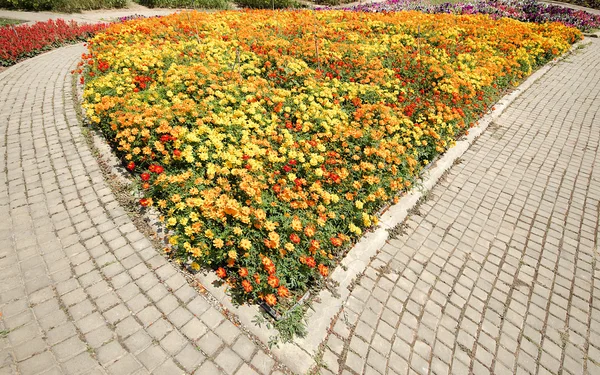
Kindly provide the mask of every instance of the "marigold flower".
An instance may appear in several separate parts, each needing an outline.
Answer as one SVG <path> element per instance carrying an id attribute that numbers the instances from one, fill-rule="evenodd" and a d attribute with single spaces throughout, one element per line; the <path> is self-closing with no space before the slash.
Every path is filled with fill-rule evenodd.
<path id="1" fill-rule="evenodd" d="M 268 278 L 267 282 L 271 287 L 275 288 L 279 285 L 279 281 L 278 277 L 274 275 L 270 275 Z"/>
<path id="2" fill-rule="evenodd" d="M 343 242 L 340 238 L 336 237 L 331 237 L 330 240 L 333 246 L 338 247 L 342 245 L 343 243 Z"/>
<path id="3" fill-rule="evenodd" d="M 148 181 L 150 178 L 150 174 L 146 172 L 145 172 L 141 174 L 141 177 L 140 175 L 142 181 Z"/>
<path id="4" fill-rule="evenodd" d="M 265 296 L 265 301 L 269 306 L 273 306 L 277 303 L 277 299 L 275 295 L 273 294 L 269 294 Z"/>
<path id="5" fill-rule="evenodd" d="M 127 164 L 127 168 L 129 171 L 133 171 L 134 170 L 136 165 L 135 164 L 134 162 L 130 162 Z"/>
<path id="6" fill-rule="evenodd" d="M 239 244 L 240 248 L 241 248 L 247 251 L 248 250 L 252 247 L 252 246 L 251 242 L 247 239 L 242 239 Z"/>
<path id="7" fill-rule="evenodd" d="M 277 294 L 280 296 L 278 297 L 286 298 L 290 295 L 289 290 L 284 286 L 279 286 L 278 290 L 277 288 Z"/>
<path id="8" fill-rule="evenodd" d="M 149 200 L 146 198 L 142 198 L 141 200 L 140 198 L 140 202 L 139 200 L 141 206 L 145 207 L 149 206 Z"/>
<path id="9" fill-rule="evenodd" d="M 221 267 L 219 267 L 216 271 L 216 275 L 222 279 L 224 279 L 227 275 L 227 273 L 225 269 Z"/>
<path id="10" fill-rule="evenodd" d="M 261 280 L 260 275 L 257 273 L 256 272 L 253 276 L 254 280 L 256 284 L 260 284 Z"/>
<path id="11" fill-rule="evenodd" d="M 253 288 L 251 284 L 248 280 L 243 280 L 241 284 L 243 288 L 246 293 L 250 293 L 253 289 Z"/>
<path id="12" fill-rule="evenodd" d="M 248 276 L 248 272 L 247 268 L 243 267 L 238 270 L 238 275 L 239 273 L 240 277 L 246 277 Z"/>
<path id="13" fill-rule="evenodd" d="M 319 264 L 318 267 L 319 272 L 323 277 L 327 277 L 329 273 L 329 268 L 326 266 L 322 264 Z"/>
<path id="14" fill-rule="evenodd" d="M 313 257 L 307 257 L 306 260 L 306 265 L 311 268 L 314 268 L 316 265 L 316 263 Z"/>
<path id="15" fill-rule="evenodd" d="M 290 241 L 294 243 L 295 244 L 299 244 L 301 240 L 299 236 L 295 233 L 292 233 L 290 236 Z"/>

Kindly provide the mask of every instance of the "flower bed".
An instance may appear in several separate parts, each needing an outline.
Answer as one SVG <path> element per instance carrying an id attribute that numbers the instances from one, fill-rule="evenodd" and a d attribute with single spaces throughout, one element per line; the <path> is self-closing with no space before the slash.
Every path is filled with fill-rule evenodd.
<path id="1" fill-rule="evenodd" d="M 97 32 L 106 28 L 107 24 L 97 24 L 93 25 L 85 24 L 78 24 L 74 21 L 68 22 L 59 19 L 55 21 L 39 22 L 32 25 L 26 25 L 8 26 L 0 27 L 0 66 L 10 66 L 25 58 L 34 56 L 51 49 L 67 44 L 85 40 L 93 35 Z"/>
<path id="2" fill-rule="evenodd" d="M 89 42 L 90 52 L 80 64 L 85 74 L 84 105 L 88 118 L 104 133 L 144 191 L 140 205 L 159 209 L 166 226 L 174 233 L 170 238 L 173 256 L 194 268 L 210 267 L 229 285 L 233 297 L 272 305 L 291 304 L 296 296 L 323 278 L 361 232 L 377 222 L 376 212 L 410 187 L 424 166 L 445 150 L 481 116 L 508 85 L 516 83 L 538 66 L 566 51 L 581 36 L 580 32 L 557 23 L 540 25 L 478 15 L 464 16 L 402 12 L 384 14 L 335 11 L 253 12 L 187 13 L 114 25 Z"/>
<path id="3" fill-rule="evenodd" d="M 525 22 L 560 22 L 568 26 L 576 27 L 583 31 L 587 31 L 600 28 L 600 16 L 592 14 L 587 12 L 539 2 L 535 0 L 486 0 L 462 3 L 449 3 L 429 4 L 419 0 L 388 0 L 384 2 L 373 3 L 355 6 L 347 9 L 364 12 L 386 12 L 406 10 L 414 10 L 429 13 L 478 14 L 487 14 L 496 19 L 503 17 L 510 18 Z"/>

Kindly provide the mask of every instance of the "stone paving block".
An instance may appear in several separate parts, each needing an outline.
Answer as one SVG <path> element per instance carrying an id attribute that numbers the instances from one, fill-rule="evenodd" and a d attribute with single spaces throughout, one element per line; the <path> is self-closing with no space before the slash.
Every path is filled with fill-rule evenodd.
<path id="1" fill-rule="evenodd" d="M 145 368 L 151 371 L 155 369 L 167 359 L 167 353 L 158 345 L 151 345 L 136 356 L 140 363 L 142 363 Z"/>
<path id="2" fill-rule="evenodd" d="M 202 364 L 202 366 L 197 369 L 194 373 L 194 375 L 214 375 L 212 374 L 219 375 L 224 374 L 214 363 L 210 361 L 207 361 Z"/>
<path id="3" fill-rule="evenodd" d="M 194 317 L 186 324 L 182 327 L 181 332 L 190 340 L 195 341 L 205 334 L 208 330 L 205 324 L 201 322 L 198 318 Z"/>
<path id="4" fill-rule="evenodd" d="M 223 344 L 223 340 L 216 335 L 211 331 L 209 331 L 197 341 L 198 348 L 199 348 L 205 353 L 209 356 L 213 356 L 219 349 Z"/>
<path id="5" fill-rule="evenodd" d="M 245 374 L 252 375 L 259 375 L 255 370 L 250 367 L 245 363 L 244 363 L 236 373 L 236 375 L 238 374 L 241 375 L 247 375 Z"/>
<path id="6" fill-rule="evenodd" d="M 13 347 L 13 351 L 16 361 L 22 361 L 44 351 L 47 347 L 44 341 L 39 336 L 29 341 L 18 345 Z"/>
<path id="7" fill-rule="evenodd" d="M 18 368 L 21 374 L 39 374 L 48 369 L 48 368 L 56 363 L 51 353 L 47 351 L 33 356 L 26 360 L 19 363 Z"/>
<path id="8" fill-rule="evenodd" d="M 140 330 L 142 327 L 132 316 L 128 316 L 128 317 L 119 322 L 115 327 L 115 332 L 120 338 L 124 339 L 128 337 L 134 333 Z"/>
<path id="9" fill-rule="evenodd" d="M 127 338 L 124 343 L 129 352 L 134 354 L 134 355 L 140 352 L 144 349 L 150 346 L 153 342 L 153 338 L 143 329 L 136 332 Z"/>
<path id="10" fill-rule="evenodd" d="M 135 357 L 130 354 L 125 354 L 125 355 L 112 364 L 107 368 L 109 373 L 115 375 L 132 373 L 142 367 L 140 363 L 135 359 Z"/>
<path id="11" fill-rule="evenodd" d="M 215 332 L 219 337 L 225 341 L 228 346 L 231 346 L 240 333 L 239 329 L 229 320 L 224 320 L 215 330 Z"/>
<path id="12" fill-rule="evenodd" d="M 226 374 L 234 374 L 238 368 L 243 362 L 243 361 L 237 354 L 227 347 L 225 347 L 217 356 L 215 359 L 215 363 L 224 370 Z"/>
<path id="13" fill-rule="evenodd" d="M 173 330 L 165 337 L 160 341 L 161 346 L 165 349 L 165 351 L 173 356 L 180 352 L 187 342 L 186 338 L 180 333 L 176 330 Z"/>
<path id="14" fill-rule="evenodd" d="M 86 343 L 91 347 L 95 349 L 112 340 L 116 337 L 115 333 L 112 330 L 105 326 L 101 326 L 85 335 Z"/>
<path id="15" fill-rule="evenodd" d="M 182 371 L 175 363 L 172 359 L 168 359 L 152 372 L 152 374 L 160 375 L 161 374 L 177 374 L 182 373 Z"/>
<path id="16" fill-rule="evenodd" d="M 114 340 L 96 349 L 96 355 L 100 363 L 104 366 L 106 366 L 115 362 L 120 358 L 126 353 L 125 349 L 117 342 L 119 341 Z"/>
<path id="17" fill-rule="evenodd" d="M 232 345 L 232 350 L 242 358 L 245 362 L 249 362 L 251 360 L 256 349 L 256 345 L 251 341 L 244 335 L 240 335 L 233 346 Z"/>
<path id="18" fill-rule="evenodd" d="M 63 367 L 67 373 L 86 373 L 91 369 L 96 366 L 97 362 L 91 357 L 89 353 L 84 352 L 80 354 L 62 364 L 62 368 Z"/>
<path id="19" fill-rule="evenodd" d="M 175 357 L 177 361 L 188 373 L 192 373 L 206 358 L 200 351 L 191 344 L 187 344 Z"/>

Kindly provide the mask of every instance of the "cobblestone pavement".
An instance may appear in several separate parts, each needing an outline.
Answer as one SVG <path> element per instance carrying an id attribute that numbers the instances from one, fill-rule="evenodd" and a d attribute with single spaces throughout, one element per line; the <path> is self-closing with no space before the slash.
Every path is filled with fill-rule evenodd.
<path id="1" fill-rule="evenodd" d="M 434 188 L 416 213 L 409 216 L 403 231 L 381 249 L 353 290 L 333 325 L 333 332 L 327 339 L 322 361 L 324 374 L 558 374 L 600 374 L 600 265 L 599 261 L 600 171 L 600 40 L 591 38 L 589 45 L 557 65 L 518 98 L 463 156 L 463 161 L 452 168 L 444 181 Z"/>
<path id="2" fill-rule="evenodd" d="M 29 60 L 0 73 L 0 314 L 0 374 L 181 374 L 275 374 L 275 362 L 193 288 L 189 286 L 183 275 L 152 247 L 150 242 L 137 230 L 104 181 L 100 169 L 81 132 L 73 102 L 70 70 L 74 67 L 84 49 L 78 45 L 60 49 Z"/>

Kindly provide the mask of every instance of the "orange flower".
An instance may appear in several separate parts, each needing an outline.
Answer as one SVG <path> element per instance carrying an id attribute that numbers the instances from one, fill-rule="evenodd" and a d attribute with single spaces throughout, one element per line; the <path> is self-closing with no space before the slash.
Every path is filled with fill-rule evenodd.
<path id="1" fill-rule="evenodd" d="M 276 288 L 279 284 L 279 279 L 274 275 L 270 275 L 268 278 L 268 283 L 271 287 Z"/>
<path id="2" fill-rule="evenodd" d="M 244 290 L 246 293 L 250 293 L 253 289 L 253 288 L 251 284 L 248 280 L 243 280 L 242 282 L 242 286 Z"/>
<path id="3" fill-rule="evenodd" d="M 275 295 L 273 294 L 269 294 L 265 296 L 265 301 L 269 306 L 273 306 L 277 303 L 277 299 Z"/>
<path id="4" fill-rule="evenodd" d="M 296 233 L 292 233 L 290 236 L 290 241 L 296 244 L 300 243 L 301 239 L 300 238 Z"/>
<path id="5" fill-rule="evenodd" d="M 316 265 L 316 263 L 313 257 L 309 257 L 307 258 L 306 259 L 306 265 L 310 267 L 310 268 L 314 268 Z"/>
<path id="6" fill-rule="evenodd" d="M 289 296 L 289 290 L 284 286 L 280 286 L 277 291 L 277 293 L 279 296 L 280 297 L 285 298 Z"/>
<path id="7" fill-rule="evenodd" d="M 253 276 L 254 279 L 256 284 L 260 284 L 261 280 L 260 275 L 257 273 L 256 272 Z"/>
<path id="8" fill-rule="evenodd" d="M 336 237 L 331 237 L 330 240 L 333 245 L 333 246 L 338 247 L 342 245 L 343 243 L 343 242 L 340 238 Z"/>
<path id="9" fill-rule="evenodd" d="M 271 275 L 275 273 L 276 269 L 275 265 L 270 265 L 272 266 L 266 266 L 265 268 L 267 272 Z"/>
<path id="10" fill-rule="evenodd" d="M 247 268 L 241 267 L 243 268 L 240 268 L 238 272 L 241 278 L 242 277 L 246 277 L 248 276 L 248 272 Z"/>
<path id="11" fill-rule="evenodd" d="M 318 267 L 318 269 L 320 273 L 323 277 L 327 277 L 329 273 L 329 271 L 328 267 L 322 264 L 319 264 Z"/>
<path id="12" fill-rule="evenodd" d="M 222 267 L 219 267 L 216 272 L 217 276 L 223 279 L 227 276 L 226 270 Z"/>
<path id="13" fill-rule="evenodd" d="M 311 225 L 312 226 L 307 226 L 304 231 L 305 235 L 310 238 L 311 236 L 312 238 L 315 234 L 315 227 Z"/>

